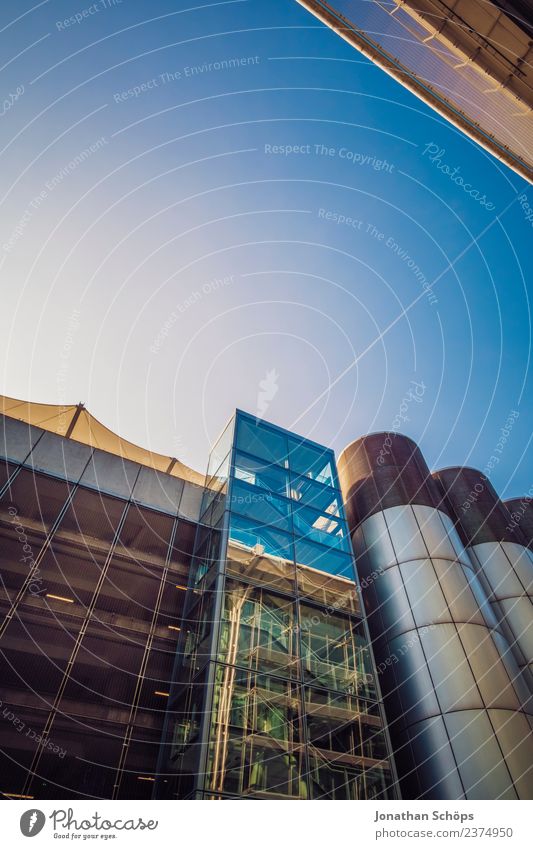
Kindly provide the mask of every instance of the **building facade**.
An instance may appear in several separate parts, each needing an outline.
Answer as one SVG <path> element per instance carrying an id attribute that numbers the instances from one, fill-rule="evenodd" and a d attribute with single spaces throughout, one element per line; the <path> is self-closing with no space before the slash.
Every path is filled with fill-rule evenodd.
<path id="1" fill-rule="evenodd" d="M 355 583 L 355 568 L 332 451 L 239 412 L 226 429 L 211 454 L 177 664 L 160 764 L 159 790 L 163 796 L 220 798 L 355 799 L 395 799 L 394 782 L 373 662 Z"/>
<path id="2" fill-rule="evenodd" d="M 199 484 L 158 471 L 149 465 L 155 458 L 138 449 L 137 462 L 63 436 L 70 420 L 62 409 L 26 404 L 16 415 L 25 415 L 26 421 L 0 416 L 0 791 L 3 798 L 150 798 L 153 790 L 157 757 L 203 488 Z M 106 431 L 84 413 L 77 426 L 86 428 L 79 437 L 105 443 Z M 43 421 L 43 428 L 28 424 L 28 420 Z"/>
<path id="3" fill-rule="evenodd" d="M 533 8 L 528 0 L 401 0 L 384 3 L 379 0 L 297 0 L 301 4 L 353 46 L 450 122 L 530 182 L 533 178 L 533 158 L 530 141 L 533 134 Z M 428 155 L 441 155 L 438 145 L 429 145 Z"/>
<path id="4" fill-rule="evenodd" d="M 377 434 L 352 443 L 340 456 L 338 469 L 331 450 L 238 411 L 212 450 L 205 477 L 171 458 L 149 452 L 116 437 L 82 408 L 27 404 L 3 398 L 0 422 L 0 790 L 3 799 L 166 798 L 255 799 L 533 798 L 530 677 L 533 573 L 532 510 L 530 497 L 503 504 L 480 472 L 458 469 L 430 473 L 415 443 L 399 435 Z"/>
<path id="5" fill-rule="evenodd" d="M 510 517 L 485 478 L 473 470 L 456 469 L 439 471 L 432 476 L 416 444 L 403 435 L 382 433 L 364 437 L 349 445 L 339 457 L 339 470 L 360 576 L 400 784 L 404 798 L 459 799 L 533 798 L 533 717 L 529 670 L 533 617 L 533 558 L 517 530 L 511 538 Z M 379 579 L 364 586 L 365 576 L 379 572 Z"/>

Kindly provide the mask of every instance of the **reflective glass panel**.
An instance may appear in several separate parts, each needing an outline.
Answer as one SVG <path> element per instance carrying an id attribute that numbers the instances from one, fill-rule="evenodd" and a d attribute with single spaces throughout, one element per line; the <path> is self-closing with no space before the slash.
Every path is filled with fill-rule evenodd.
<path id="1" fill-rule="evenodd" d="M 281 468 L 264 462 L 266 461 L 254 458 L 238 452 L 235 460 L 234 477 L 258 488 L 267 490 L 277 495 L 286 496 L 289 494 L 288 478 L 288 473 Z"/>
<path id="2" fill-rule="evenodd" d="M 246 418 L 240 418 L 238 423 L 237 442 L 237 448 L 249 454 L 275 464 L 287 466 L 287 439 L 285 435 L 264 425 L 258 424 Z"/>
<path id="3" fill-rule="evenodd" d="M 245 797 L 306 799 L 307 795 L 304 754 L 302 743 L 301 714 L 299 688 L 289 682 L 228 667 L 217 667 L 207 773 L 207 790 Z"/>
<path id="4" fill-rule="evenodd" d="M 293 560 L 292 537 L 278 530 L 265 526 L 261 526 L 254 522 L 239 516 L 232 514 L 230 518 L 230 538 L 233 545 L 240 545 L 246 550 L 255 554 L 281 558 L 285 560 Z"/>
<path id="5" fill-rule="evenodd" d="M 274 527 L 287 532 L 291 532 L 292 526 L 289 510 L 289 501 L 278 497 L 267 491 L 249 485 L 242 481 L 234 481 L 227 503 L 232 512 L 246 516 L 250 521 Z"/>
<path id="6" fill-rule="evenodd" d="M 304 565 L 323 572 L 348 578 L 353 579 L 354 575 L 352 558 L 348 554 L 296 538 L 295 543 L 296 561 L 297 565 Z"/>
<path id="7" fill-rule="evenodd" d="M 341 515 L 341 503 L 339 493 L 331 487 L 325 485 L 306 477 L 298 476 L 293 474 L 291 477 L 291 496 L 293 500 L 300 502 L 306 506 L 312 507 L 320 512 L 333 515 Z"/>
<path id="8" fill-rule="evenodd" d="M 295 534 L 299 535 L 311 542 L 316 542 L 345 551 L 350 553 L 350 548 L 345 523 L 337 517 L 318 513 L 313 510 L 304 507 L 294 510 L 293 517 Z"/>
<path id="9" fill-rule="evenodd" d="M 332 462 L 332 455 L 329 450 L 316 447 L 310 445 L 304 441 L 293 438 L 289 438 L 289 463 L 290 469 L 298 474 L 328 485 L 334 485 L 334 478 Z"/>
<path id="10" fill-rule="evenodd" d="M 337 691 L 357 694 L 364 698 L 375 699 L 375 687 L 370 654 L 362 625 L 348 617 L 341 616 L 300 604 L 300 623 L 302 666 L 305 680 Z"/>
<path id="11" fill-rule="evenodd" d="M 298 674 L 295 607 L 293 602 L 260 588 L 228 580 L 226 584 L 219 641 L 218 659 L 226 663 L 251 668 L 258 671 L 269 672 L 282 677 L 294 677 Z"/>

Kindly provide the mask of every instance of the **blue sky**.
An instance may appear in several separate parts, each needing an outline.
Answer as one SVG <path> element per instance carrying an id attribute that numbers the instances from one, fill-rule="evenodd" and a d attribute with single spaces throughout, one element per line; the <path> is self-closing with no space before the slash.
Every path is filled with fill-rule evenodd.
<path id="1" fill-rule="evenodd" d="M 237 406 L 340 450 L 364 432 L 396 428 L 417 440 L 432 468 L 465 463 L 484 469 L 496 455 L 489 478 L 506 497 L 526 493 L 532 485 L 530 346 L 531 228 L 518 197 L 533 195 L 523 180 L 440 118 L 291 0 L 238 0 L 224 3 L 176 2 L 5 2 L 0 11 L 4 103 L 0 126 L 2 173 L 0 268 L 2 284 L 3 392 L 11 396 L 55 403 L 85 402 L 94 415 L 126 438 L 203 469 L 210 445 Z M 438 166 L 456 168 L 473 189 L 471 197 Z M 503 444 L 501 430 L 512 415 Z"/>

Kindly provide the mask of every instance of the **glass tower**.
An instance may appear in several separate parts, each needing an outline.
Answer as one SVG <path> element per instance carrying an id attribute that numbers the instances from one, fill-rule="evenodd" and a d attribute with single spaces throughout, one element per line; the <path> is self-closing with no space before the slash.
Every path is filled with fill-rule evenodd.
<path id="1" fill-rule="evenodd" d="M 238 410 L 210 454 L 202 507 L 159 764 L 156 794 L 165 797 L 331 799 L 384 799 L 396 797 L 374 666 L 355 582 L 355 568 L 332 451 Z"/>

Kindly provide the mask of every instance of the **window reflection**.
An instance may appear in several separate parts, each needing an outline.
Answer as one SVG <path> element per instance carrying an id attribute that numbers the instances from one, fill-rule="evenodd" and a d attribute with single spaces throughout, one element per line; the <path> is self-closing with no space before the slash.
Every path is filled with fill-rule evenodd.
<path id="1" fill-rule="evenodd" d="M 345 553 L 300 539 L 296 538 L 295 543 L 295 553 L 297 566 L 305 566 L 334 575 L 338 575 L 353 580 L 354 576 L 353 562 L 351 556 Z"/>
<path id="2" fill-rule="evenodd" d="M 239 419 L 237 431 L 237 448 L 246 453 L 281 466 L 287 466 L 287 439 L 284 433 L 243 417 Z"/>
<path id="3" fill-rule="evenodd" d="M 298 672 L 295 602 L 256 587 L 228 580 L 225 591 L 219 642 L 218 658 L 225 663 L 252 668 L 259 671 L 268 672 L 285 677 L 295 677 Z"/>
<path id="4" fill-rule="evenodd" d="M 251 485 L 271 492 L 278 495 L 285 496 L 289 495 L 288 473 L 281 468 L 269 464 L 262 460 L 237 452 L 235 462 L 235 468 L 234 472 L 236 480 L 242 480 Z"/>
<path id="5" fill-rule="evenodd" d="M 229 793 L 244 797 L 307 799 L 307 787 L 304 770 L 300 702 L 295 685 L 269 676 L 262 676 L 229 667 L 217 667 L 208 769 L 208 790 Z"/>
<path id="6" fill-rule="evenodd" d="M 302 440 L 289 438 L 289 463 L 290 469 L 298 474 L 329 486 L 334 486 L 334 478 L 332 462 L 332 453 L 327 449 L 323 449 L 313 446 Z"/>
<path id="7" fill-rule="evenodd" d="M 347 617 L 332 614 L 307 605 L 300 605 L 301 656 L 304 680 L 341 692 L 352 693 L 371 699 L 375 698 L 375 687 L 370 654 L 362 626 Z"/>
<path id="8" fill-rule="evenodd" d="M 294 527 L 295 532 L 310 541 L 337 548 L 346 552 L 350 552 L 345 523 L 337 517 L 325 514 L 318 513 L 313 510 L 303 507 L 294 511 L 293 515 Z"/>
<path id="9" fill-rule="evenodd" d="M 232 512 L 244 515 L 251 521 L 277 528 L 286 532 L 291 532 L 292 528 L 289 509 L 289 501 L 278 497 L 270 492 L 249 485 L 242 481 L 234 481 L 228 503 L 229 508 Z"/>

